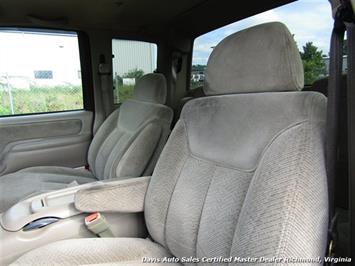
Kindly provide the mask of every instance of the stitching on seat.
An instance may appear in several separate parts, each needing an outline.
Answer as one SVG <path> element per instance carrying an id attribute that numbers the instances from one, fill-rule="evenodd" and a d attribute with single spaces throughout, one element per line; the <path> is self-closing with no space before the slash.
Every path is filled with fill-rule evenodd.
<path id="1" fill-rule="evenodd" d="M 198 239 L 200 228 L 202 215 L 204 210 L 205 205 L 207 197 L 211 184 L 212 183 L 216 173 L 218 165 L 213 165 L 214 169 L 213 173 L 210 179 L 206 193 L 204 199 L 200 214 L 199 221 L 197 229 L 196 238 L 195 253 L 195 257 L 197 257 L 197 253 Z"/>
<path id="2" fill-rule="evenodd" d="M 187 154 L 182 165 L 180 169 L 173 188 L 171 193 L 170 196 L 166 212 L 164 224 L 164 229 L 163 236 L 166 247 L 169 251 L 171 253 L 172 253 L 169 247 L 169 245 L 167 241 L 167 236 L 166 232 L 167 224 L 167 219 L 171 203 L 171 201 L 175 191 L 175 189 L 180 178 L 182 172 L 185 167 L 188 157 L 189 159 L 189 154 Z M 187 143 L 187 149 L 188 147 L 188 139 L 186 131 L 186 126 L 184 122 L 185 121 L 182 121 L 183 133 L 185 137 Z M 188 150 L 189 152 L 189 149 Z"/>
<path id="3" fill-rule="evenodd" d="M 204 158 L 195 154 L 191 151 L 189 143 L 189 139 L 187 139 L 188 143 L 188 148 L 191 156 L 196 159 L 217 165 L 217 166 L 225 168 L 239 171 L 245 173 L 250 173 L 254 172 L 257 168 L 264 154 L 277 138 L 290 129 L 291 129 L 309 121 L 310 120 L 306 119 L 292 124 L 284 128 L 275 134 L 264 148 L 260 154 L 260 155 L 255 167 L 251 169 L 240 169 L 240 168 L 218 162 L 216 162 L 206 158 Z"/>
<path id="4" fill-rule="evenodd" d="M 265 158 L 265 154 L 267 151 L 277 139 L 287 132 L 295 129 L 299 126 L 306 126 L 306 124 L 308 124 L 303 122 L 293 126 L 284 131 L 275 138 L 273 139 L 272 143 L 269 144 L 265 150 L 265 152 L 263 153 L 261 158 L 258 164 L 257 169 L 260 167 L 263 162 Z M 242 212 L 245 207 L 245 200 L 248 194 L 253 181 L 258 173 L 256 170 L 252 177 L 245 197 L 241 208 L 240 214 L 242 214 Z M 231 256 L 232 249 L 234 241 L 235 236 L 235 232 L 239 224 L 240 215 L 239 215 L 237 223 L 236 222 L 235 227 L 234 229 L 232 243 L 230 247 L 229 256 Z M 262 213 L 259 214 L 259 215 L 260 216 Z M 265 209 L 264 212 L 266 211 Z"/>

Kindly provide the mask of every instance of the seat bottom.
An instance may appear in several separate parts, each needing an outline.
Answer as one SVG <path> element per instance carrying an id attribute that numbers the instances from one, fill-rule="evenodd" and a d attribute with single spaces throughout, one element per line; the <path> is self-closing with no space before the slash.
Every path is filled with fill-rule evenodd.
<path id="1" fill-rule="evenodd" d="M 51 191 L 65 188 L 75 181 L 78 184 L 83 184 L 96 181 L 97 180 L 92 173 L 83 169 L 77 169 L 62 167 L 56 167 L 33 167 L 24 169 L 17 172 L 5 175 L 0 178 L 0 213 L 2 213 L 22 199 L 32 196 Z"/>
<path id="2" fill-rule="evenodd" d="M 66 240 L 55 242 L 29 252 L 22 256 L 11 265 L 63 265 L 111 265 L 149 265 L 149 263 L 144 263 L 143 258 L 157 258 L 172 257 L 172 255 L 163 247 L 147 239 L 133 238 L 89 238 L 87 239 L 78 239 Z M 154 265 L 162 265 L 165 263 L 154 263 Z M 177 264 L 169 263 L 169 265 L 180 265 L 182 264 Z"/>

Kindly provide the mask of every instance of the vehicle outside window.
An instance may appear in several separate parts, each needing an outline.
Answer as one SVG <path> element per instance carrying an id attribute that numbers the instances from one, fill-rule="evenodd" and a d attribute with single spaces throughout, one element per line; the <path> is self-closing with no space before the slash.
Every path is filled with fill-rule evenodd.
<path id="1" fill-rule="evenodd" d="M 113 69 L 114 99 L 115 104 L 121 103 L 132 96 L 133 89 L 137 79 L 141 78 L 144 74 L 152 73 L 156 70 L 157 60 L 157 48 L 156 44 L 147 42 L 127 40 L 112 39 Z"/>
<path id="2" fill-rule="evenodd" d="M 259 24 L 268 22 L 279 21 L 287 25 L 294 37 L 295 42 L 297 43 L 304 66 L 305 78 L 305 85 L 311 85 L 317 80 L 329 75 L 329 56 L 330 36 L 333 25 L 333 20 L 329 11 L 329 5 L 328 1 L 320 0 L 300 0 L 259 14 L 239 21 L 202 35 L 195 39 L 193 53 L 192 69 L 190 87 L 192 89 L 203 86 L 204 74 L 208 58 L 216 45 L 225 37 L 243 29 Z M 346 70 L 346 52 L 344 52 L 344 73 Z"/>
<path id="3" fill-rule="evenodd" d="M 52 32 L 29 29 L 3 29 L 0 29 L 0 116 L 5 116 L 53 112 L 75 110 L 83 109 L 83 96 L 81 74 L 81 69 L 77 34 L 73 32 L 56 31 Z"/>

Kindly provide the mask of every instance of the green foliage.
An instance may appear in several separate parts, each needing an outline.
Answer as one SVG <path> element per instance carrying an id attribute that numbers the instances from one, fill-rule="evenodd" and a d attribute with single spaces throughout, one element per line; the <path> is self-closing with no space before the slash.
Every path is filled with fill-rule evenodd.
<path id="1" fill-rule="evenodd" d="M 81 86 L 72 86 L 69 85 L 65 86 L 41 87 L 33 87 L 29 90 L 12 89 L 12 93 L 14 109 L 15 114 L 26 114 L 48 112 L 62 111 L 82 109 L 83 107 L 83 99 Z M 0 93 L 0 115 L 11 115 L 10 102 L 8 92 L 1 90 Z"/>
<path id="2" fill-rule="evenodd" d="M 199 82 L 191 81 L 190 84 L 190 90 L 192 90 L 199 87 L 203 86 L 203 82 Z"/>
<path id="3" fill-rule="evenodd" d="M 206 68 L 206 65 L 202 65 L 198 64 L 196 65 L 192 65 L 192 72 L 204 72 Z"/>
<path id="4" fill-rule="evenodd" d="M 115 103 L 121 103 L 125 101 L 126 99 L 131 98 L 133 93 L 134 85 L 122 85 L 118 87 L 118 90 L 116 90 L 116 93 L 118 92 L 118 96 L 117 93 L 116 96 Z"/>
<path id="5" fill-rule="evenodd" d="M 138 79 L 142 77 L 144 75 L 144 71 L 142 69 L 138 69 L 137 68 L 130 70 L 122 76 L 124 77 L 122 78 L 133 78 Z"/>
<path id="6" fill-rule="evenodd" d="M 301 57 L 303 62 L 305 79 L 305 84 L 309 85 L 314 83 L 313 82 L 315 81 L 322 77 L 326 74 L 326 66 L 323 57 L 323 52 L 316 47 L 312 42 L 307 42 L 305 46 L 303 46 L 303 52 L 300 52 Z"/>
<path id="7" fill-rule="evenodd" d="M 121 103 L 125 101 L 126 99 L 131 98 L 133 93 L 134 85 L 123 85 L 123 81 L 122 78 L 134 78 L 136 81 L 141 78 L 145 74 L 143 70 L 141 69 L 136 68 L 131 70 L 130 70 L 121 77 L 117 75 L 114 79 L 115 93 L 114 98 L 115 96 L 114 102 L 117 103 Z"/>

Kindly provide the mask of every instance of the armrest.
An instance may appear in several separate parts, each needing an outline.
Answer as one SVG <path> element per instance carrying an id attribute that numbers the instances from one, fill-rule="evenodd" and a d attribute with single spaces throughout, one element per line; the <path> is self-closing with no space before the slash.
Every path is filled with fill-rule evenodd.
<path id="1" fill-rule="evenodd" d="M 76 192 L 74 202 L 77 209 L 83 212 L 112 212 L 129 213 L 142 212 L 144 207 L 144 202 L 145 196 L 150 179 L 150 175 L 145 177 L 133 178 L 123 180 L 106 182 L 96 186 L 80 190 Z"/>

